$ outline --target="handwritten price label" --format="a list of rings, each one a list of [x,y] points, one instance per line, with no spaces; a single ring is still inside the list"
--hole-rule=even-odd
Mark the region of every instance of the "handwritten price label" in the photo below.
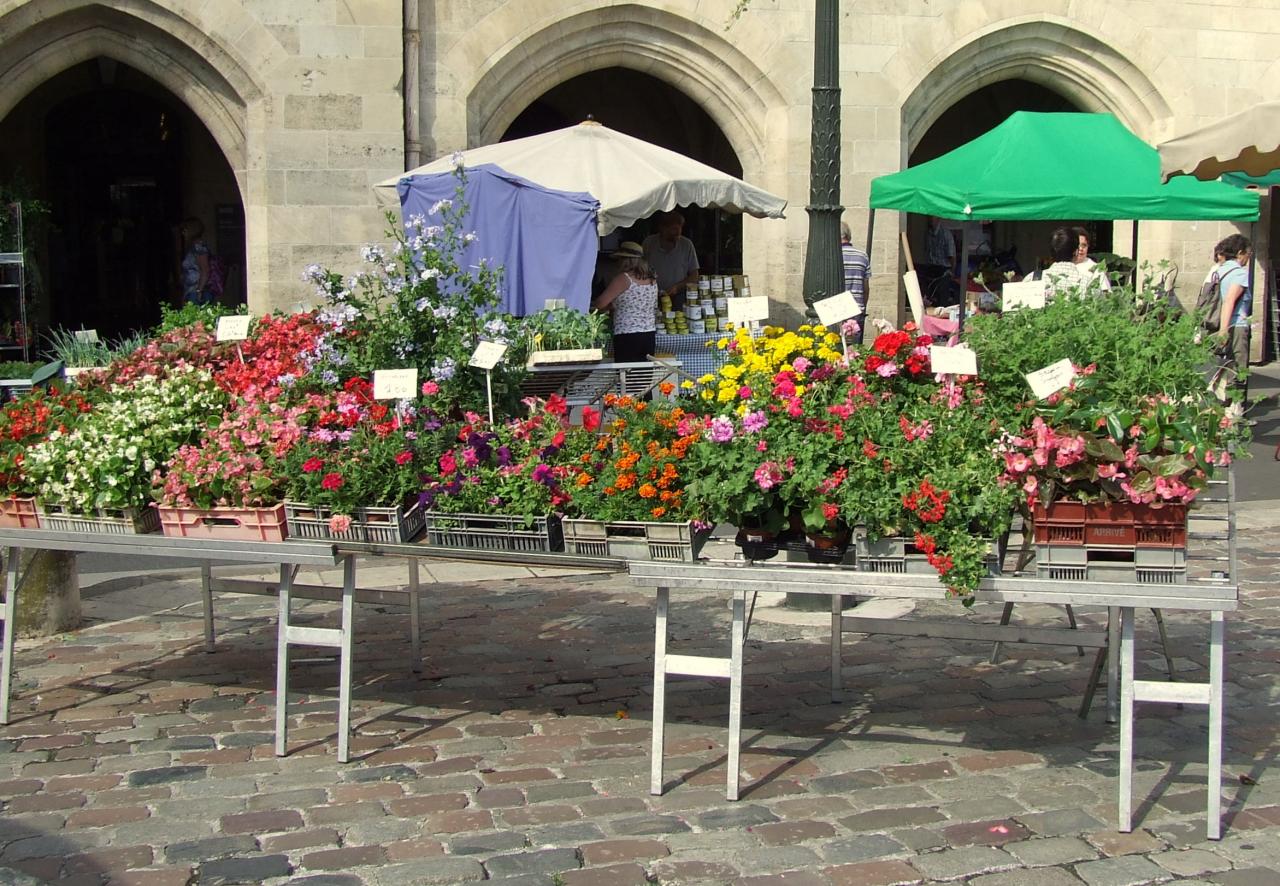
[[[216,340],[220,342],[227,341],[239,341],[248,339],[251,317],[246,315],[219,316],[216,329]]]
[[[977,376],[978,372],[976,354],[966,346],[950,347],[931,345],[930,350],[931,367],[933,372],[947,374]]]
[[[750,322],[767,320],[769,316],[769,300],[767,296],[759,296],[757,297],[737,298],[727,301],[728,319],[736,326],[740,326]]]
[[[832,326],[851,318],[859,316],[864,313],[864,309],[858,304],[852,292],[846,291],[835,296],[815,302],[813,306],[820,323],[825,326]]]
[[[373,376],[374,398],[379,400],[388,399],[412,399],[418,394],[418,371],[415,367],[409,369],[375,370]]]
[[[1051,365],[1026,375],[1028,383],[1037,399],[1044,399],[1069,385],[1075,377],[1076,373],[1069,359],[1063,359]]]
[[[82,343],[96,343],[100,340],[96,329],[83,329],[77,330],[73,333],[75,341]]]
[[[509,345],[487,341],[481,341],[477,346],[470,359],[470,366],[487,370],[491,370],[496,367],[506,354]]]

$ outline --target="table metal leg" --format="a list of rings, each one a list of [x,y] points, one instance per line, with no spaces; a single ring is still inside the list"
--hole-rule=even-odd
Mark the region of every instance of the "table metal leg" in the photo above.
[[[1014,607],[1014,603],[1010,602],[1006,602],[1003,608],[1001,618],[999,624],[1006,627],[1010,622]],[[993,645],[989,663],[993,665],[998,664],[1001,656],[1001,642],[996,640]]]
[[[10,702],[18,589],[19,581],[20,549],[11,546],[7,551],[8,560],[5,581],[5,595],[3,615],[3,649],[0,653],[0,725],[9,724],[10,710]]]
[[[1107,698],[1106,723],[1116,723],[1119,716],[1119,703],[1118,690],[1120,683],[1119,675],[1120,669],[1119,656],[1121,627],[1118,607],[1108,607],[1107,682]]]
[[[286,754],[287,736],[288,694],[289,631],[290,623],[290,592],[296,568],[282,564],[280,568],[280,578],[278,598],[278,631],[276,677],[276,688],[277,698],[275,732],[275,752],[278,757]]]
[[[669,597],[669,588],[659,586],[657,590],[655,620],[654,665],[651,765],[650,794],[662,795],[664,786],[664,772],[665,696],[667,629]]]
[[[1120,725],[1118,830],[1127,833],[1132,831],[1132,787],[1134,728],[1134,608],[1123,606],[1120,610]]]
[[[350,758],[351,678],[354,625],[354,601],[356,577],[355,560],[354,555],[346,555],[344,559],[344,581],[342,603],[341,627],[338,743],[338,762],[347,763]]]
[[[421,645],[421,626],[420,595],[421,591],[418,561],[414,558],[409,558],[409,583],[410,599],[409,606],[410,636],[412,663],[412,672],[417,673],[423,672],[423,661]]]
[[[831,698],[834,703],[839,700],[838,695],[843,690],[842,677],[842,645],[843,627],[842,623],[843,599],[842,595],[831,595]]]
[[[205,641],[205,651],[211,653],[215,651],[215,643],[211,567],[208,561],[203,561],[201,565],[201,590],[203,610]]]
[[[1209,710],[1209,720],[1207,834],[1209,840],[1221,839],[1221,800],[1224,698],[1223,691],[1224,663],[1225,619],[1223,612],[1216,611],[1211,614]]]
[[[739,799],[739,781],[741,738],[743,664],[743,651],[745,636],[746,591],[735,591],[732,604],[732,622],[730,672],[729,722],[727,780],[726,799],[733,801]]]

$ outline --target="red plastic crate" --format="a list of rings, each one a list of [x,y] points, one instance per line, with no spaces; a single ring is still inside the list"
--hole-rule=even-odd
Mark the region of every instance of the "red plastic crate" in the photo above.
[[[17,497],[11,496],[0,500],[0,527],[9,528],[39,528],[39,516],[34,497]]]
[[[1186,547],[1187,506],[1183,504],[1166,504],[1158,506],[1113,502],[1083,504],[1077,501],[1056,501],[1047,508],[1037,503],[1032,516],[1036,544],[1124,547]]]

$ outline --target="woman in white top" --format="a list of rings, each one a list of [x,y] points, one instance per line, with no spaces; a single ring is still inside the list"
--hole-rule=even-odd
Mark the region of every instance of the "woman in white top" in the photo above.
[[[591,304],[594,310],[610,310],[613,315],[613,354],[615,362],[638,362],[646,360],[654,351],[656,338],[656,314],[658,299],[658,288],[653,272],[643,257],[643,248],[632,240],[621,243],[613,254],[619,273],[606,288]]]

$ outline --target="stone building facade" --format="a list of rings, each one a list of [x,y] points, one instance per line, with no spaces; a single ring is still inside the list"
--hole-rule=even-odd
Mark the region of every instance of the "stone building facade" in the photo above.
[[[187,167],[205,168],[225,162],[225,176],[180,175],[181,212],[202,214],[212,202],[239,201],[243,208],[247,297],[254,310],[292,307],[304,294],[299,272],[311,262],[351,268],[360,244],[379,237],[385,223],[370,186],[416,162],[501,138],[546,96],[573,82],[609,115],[646,114],[657,119],[673,94],[696,107],[729,150],[743,178],[790,199],[787,221],[744,220],[741,236],[742,263],[758,289],[789,305],[800,305],[807,217],[814,0],[758,0],[730,27],[733,0],[115,0],[0,0],[0,181],[7,165],[35,166],[35,181],[53,173],[38,166],[49,136],[39,134],[48,108],[89,86],[67,78],[79,66],[94,64],[89,80],[117,63],[165,94],[190,118]],[[1242,10],[1195,2],[1127,0],[845,0],[840,11],[842,118],[842,199],[857,240],[865,229],[870,179],[905,166],[924,143],[953,131],[957,139],[999,110],[963,104],[976,93],[1015,105],[1025,96],[1087,111],[1110,111],[1143,139],[1153,143],[1260,100],[1280,98],[1280,6],[1270,1]],[[1219,224],[1143,223],[1141,256],[1171,258],[1196,277],[1213,242],[1233,228]],[[875,226],[873,313],[898,316],[899,219],[881,215]],[[1129,248],[1128,226],[1118,222],[1112,234],[1118,253]],[[1264,200],[1264,220],[1255,230],[1265,259],[1270,203]]]

